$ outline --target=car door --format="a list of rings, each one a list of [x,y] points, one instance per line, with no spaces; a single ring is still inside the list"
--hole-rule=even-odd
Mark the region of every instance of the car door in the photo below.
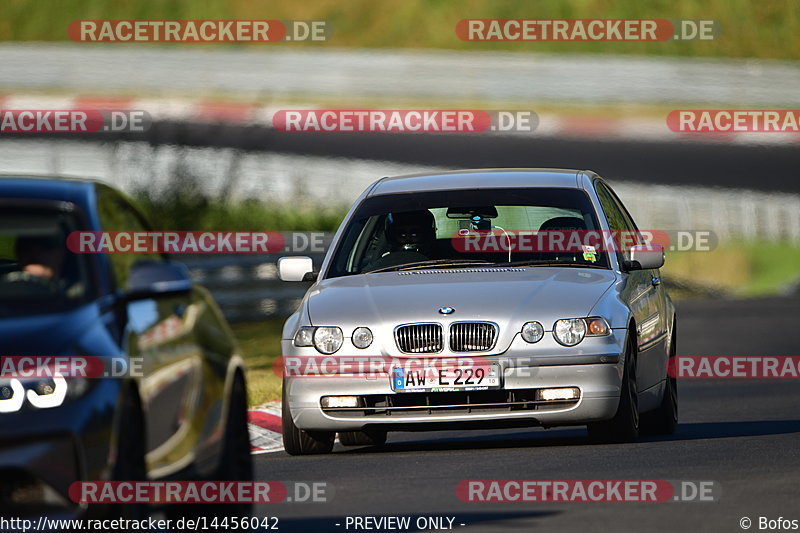
[[[193,326],[198,312],[191,292],[161,295],[156,298],[140,298],[124,302],[121,312],[121,344],[127,355],[141,362],[140,394],[145,414],[148,467],[154,477],[160,477],[183,467],[193,460],[198,433],[195,421],[196,413],[203,387],[202,354],[195,340]],[[98,186],[98,215],[103,231],[141,232],[150,230],[138,213],[124,198],[111,188]],[[133,265],[140,261],[165,261],[160,254],[140,253],[107,254],[118,293],[124,295]]]
[[[635,270],[626,272],[627,282],[622,294],[636,321],[637,347],[639,356],[637,367],[637,381],[643,409],[649,409],[651,400],[656,401],[660,397],[658,387],[663,378],[666,366],[665,331],[666,322],[662,308],[663,297],[659,270]],[[611,189],[604,183],[598,180],[595,185],[599,200],[607,218],[610,228],[618,238],[620,264],[629,259],[629,248],[634,244],[644,244],[638,229],[627,211]]]

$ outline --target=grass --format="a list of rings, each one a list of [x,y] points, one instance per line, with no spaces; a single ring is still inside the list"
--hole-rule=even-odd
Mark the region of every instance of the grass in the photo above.
[[[668,254],[663,271],[664,277],[688,281],[700,285],[718,289],[739,297],[752,297],[774,295],[800,278],[800,247],[796,243],[741,241],[731,241],[710,252],[673,252]]]
[[[290,46],[332,46],[343,47],[496,50],[531,52],[643,54],[659,55],[799,59],[800,53],[800,5],[794,0],[654,0],[650,2],[626,0],[464,0],[457,2],[449,0],[321,0],[254,2],[247,0],[161,0],[108,2],[104,0],[6,0],[0,23],[0,38],[7,41],[68,41],[67,26],[71,21],[82,19],[233,19],[328,20],[334,35],[328,43],[294,43]],[[721,27],[721,35],[713,41],[635,43],[629,42],[515,42],[478,43],[462,41],[455,34],[455,24],[463,18],[622,18],[715,19]],[[266,47],[275,45],[250,45]]]
[[[283,319],[273,319],[255,323],[241,323],[231,325],[234,333],[238,339],[247,369],[248,393],[249,402],[251,406],[258,406],[270,402],[280,400],[281,390],[280,368],[277,374],[273,366],[281,353],[280,343]]]

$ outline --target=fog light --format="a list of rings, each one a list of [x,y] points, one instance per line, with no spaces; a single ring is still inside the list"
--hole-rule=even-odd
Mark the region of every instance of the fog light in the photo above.
[[[539,399],[545,401],[568,400],[578,399],[580,396],[580,390],[576,387],[569,387],[565,388],[561,388],[539,389]]]
[[[321,399],[321,406],[324,408],[337,408],[358,407],[359,399],[357,396],[326,396]]]

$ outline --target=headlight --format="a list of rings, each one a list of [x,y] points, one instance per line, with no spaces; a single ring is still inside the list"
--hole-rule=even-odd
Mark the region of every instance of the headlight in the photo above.
[[[68,389],[67,380],[61,376],[56,376],[51,379],[39,379],[34,381],[31,387],[26,389],[26,397],[31,405],[38,408],[46,408],[57,407],[63,403]]]
[[[308,347],[313,346],[313,337],[315,328],[310,326],[306,326],[298,329],[298,330],[294,338],[294,345],[298,347]]]
[[[555,322],[553,333],[556,340],[561,344],[567,346],[572,346],[576,345],[582,341],[586,333],[586,322],[582,319],[562,319]]]
[[[373,340],[373,335],[370,329],[366,327],[360,327],[355,329],[352,335],[352,341],[353,345],[360,349],[364,349],[370,346]]]
[[[10,379],[12,380],[0,384],[0,413],[5,413],[16,412],[20,410],[24,401],[25,395],[25,391],[19,380],[15,379]]]
[[[87,378],[65,378],[59,374],[51,378],[39,378],[11,379],[0,383],[0,413],[8,413],[20,411],[26,399],[31,406],[40,409],[46,409],[61,406],[68,397],[73,399],[81,396],[88,390],[90,382]]]
[[[343,335],[341,329],[338,327],[317,327],[313,334],[313,342],[316,349],[323,354],[331,354],[337,351],[342,346],[343,340]]]
[[[529,343],[535,343],[539,341],[543,337],[544,333],[544,327],[538,322],[535,321],[531,322],[527,322],[522,326],[521,335],[524,340]]]

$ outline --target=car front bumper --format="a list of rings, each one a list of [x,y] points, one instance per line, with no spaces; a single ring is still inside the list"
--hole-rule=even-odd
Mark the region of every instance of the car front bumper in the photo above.
[[[97,381],[82,397],[67,401],[59,407],[39,410],[28,409],[15,413],[1,415],[3,427],[0,437],[0,476],[3,480],[3,487],[0,493],[0,507],[10,516],[29,518],[43,516],[58,518],[83,516],[88,506],[72,502],[69,497],[69,487],[74,481],[107,479],[110,471],[109,454],[115,408],[119,391],[119,380],[103,379]]]
[[[503,377],[501,390],[464,393],[439,392],[415,393],[393,391],[388,373],[339,376],[301,376],[285,378],[284,389],[293,421],[299,429],[322,431],[351,431],[369,428],[393,430],[418,430],[460,427],[544,426],[579,425],[612,418],[617,411],[622,383],[625,330],[613,330],[612,335],[603,342],[603,350],[593,353],[584,347],[556,355],[540,353],[533,357],[520,354],[493,356],[484,359],[500,364]],[[576,387],[581,391],[577,401],[548,403],[532,401],[538,389]],[[322,409],[321,400],[325,396],[358,396],[362,405],[378,405],[368,409]],[[396,406],[387,409],[382,406]]]

